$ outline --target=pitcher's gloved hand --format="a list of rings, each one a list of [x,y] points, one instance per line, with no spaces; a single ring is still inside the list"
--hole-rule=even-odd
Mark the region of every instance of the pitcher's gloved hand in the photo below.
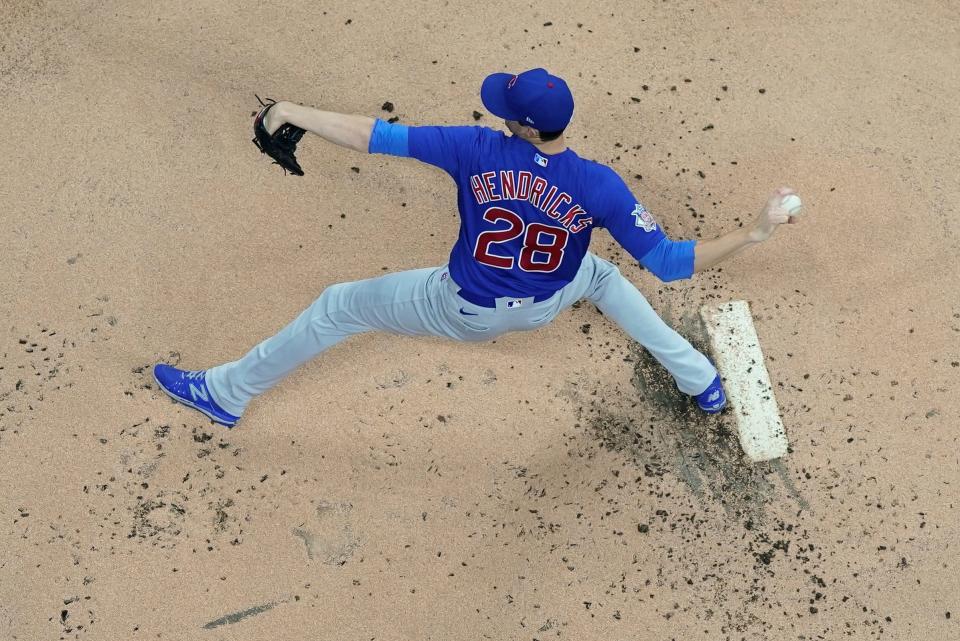
[[[305,130],[289,123],[284,123],[271,134],[267,130],[263,123],[267,113],[278,103],[270,98],[267,103],[256,96],[262,107],[255,117],[254,124],[254,137],[252,141],[261,152],[271,157],[275,163],[281,166],[285,171],[298,176],[303,176],[304,174],[295,156],[296,146],[304,134]]]

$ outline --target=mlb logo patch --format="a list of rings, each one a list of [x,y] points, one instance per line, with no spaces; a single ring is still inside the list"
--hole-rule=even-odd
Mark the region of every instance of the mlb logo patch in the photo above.
[[[547,167],[548,163],[548,159],[538,153],[536,153],[534,159],[537,164],[542,167]]]
[[[514,299],[516,300],[511,300],[506,303],[507,308],[513,308],[521,306],[523,304],[523,300],[521,299]]]
[[[637,203],[634,210],[631,215],[635,217],[635,226],[640,227],[646,232],[651,232],[655,230],[657,225],[655,220],[649,212],[644,208],[642,204]]]

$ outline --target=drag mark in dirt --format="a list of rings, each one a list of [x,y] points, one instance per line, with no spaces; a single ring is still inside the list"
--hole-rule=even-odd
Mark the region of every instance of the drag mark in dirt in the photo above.
[[[797,503],[801,510],[810,511],[810,507],[808,501],[801,495],[782,460],[777,459],[769,463],[770,467],[777,473],[788,493]]]
[[[237,623],[244,619],[269,611],[284,601],[272,602],[253,607],[248,609],[226,615],[222,617],[207,623],[203,626],[203,629],[214,629],[218,627]]]

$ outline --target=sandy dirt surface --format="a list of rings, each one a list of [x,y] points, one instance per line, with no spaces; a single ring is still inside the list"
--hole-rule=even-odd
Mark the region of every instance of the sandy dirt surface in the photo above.
[[[864,3],[730,1],[385,3],[65,0],[5,0],[0,6],[0,103],[6,126],[0,185],[0,639],[647,640],[960,639],[958,420],[960,416],[960,194],[956,150],[960,135],[960,9],[940,0]],[[765,243],[690,281],[659,283],[599,232],[592,249],[617,262],[663,316],[700,345],[699,305],[734,299],[750,300],[792,449],[780,462],[752,466],[742,457],[728,419],[701,417],[653,361],[589,305],[577,305],[543,330],[478,345],[368,334],[337,347],[256,402],[232,432],[163,397],[149,375],[155,361],[199,369],[233,359],[289,321],[331,283],[444,262],[457,231],[454,185],[440,171],[411,160],[354,154],[312,138],[301,144],[305,178],[286,177],[250,144],[254,94],[408,123],[502,125],[479,104],[478,88],[486,73],[538,66],[568,78],[578,103],[568,140],[579,154],[614,166],[674,238],[711,238],[753,218],[774,186],[793,185],[805,199],[805,218]]]

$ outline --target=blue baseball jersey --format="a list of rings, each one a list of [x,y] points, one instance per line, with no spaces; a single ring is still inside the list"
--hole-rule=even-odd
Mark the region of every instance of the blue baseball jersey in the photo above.
[[[544,154],[529,142],[485,127],[405,127],[377,122],[371,139],[370,152],[407,155],[445,170],[457,184],[461,227],[449,261],[450,276],[462,287],[475,295],[486,297],[546,297],[573,280],[587,251],[593,228],[605,227],[630,254],[665,280],[690,276],[693,271],[693,240],[673,244],[615,171],[601,164],[581,158],[571,148],[555,155]]]

